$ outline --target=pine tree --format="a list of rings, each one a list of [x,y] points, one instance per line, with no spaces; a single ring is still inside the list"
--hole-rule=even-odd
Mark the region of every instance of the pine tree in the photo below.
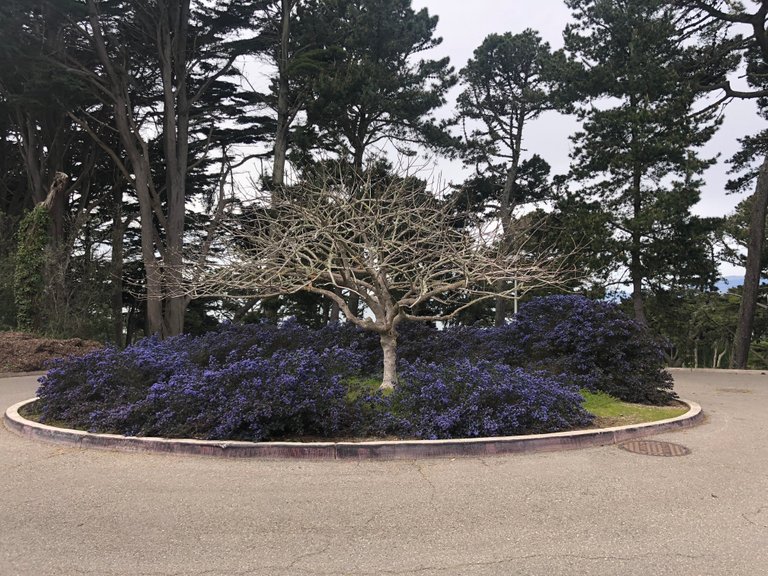
[[[463,164],[475,167],[475,174],[465,183],[463,192],[479,204],[492,203],[493,215],[499,220],[504,231],[504,244],[511,242],[514,223],[513,214],[517,206],[544,199],[549,193],[549,165],[537,154],[524,158],[524,134],[528,124],[546,111],[555,109],[559,105],[558,77],[566,63],[562,52],[552,53],[548,44],[532,29],[518,34],[492,34],[485,38],[460,74],[463,90],[457,99],[457,121],[461,123],[464,136],[462,150]],[[499,297],[495,304],[495,324],[500,327],[505,321],[505,299]]]
[[[585,192],[600,200],[601,205],[609,212],[614,233],[614,263],[628,270],[635,318],[647,325],[643,292],[655,285],[710,285],[716,277],[716,269],[706,241],[715,225],[714,221],[697,218],[689,212],[699,198],[700,174],[712,162],[700,158],[695,151],[708,141],[718,124],[711,109],[695,115],[696,94],[692,80],[685,70],[686,52],[677,35],[674,8],[664,0],[629,0],[619,3],[607,0],[567,0],[576,20],[565,32],[566,49],[584,68],[571,80],[584,100],[577,108],[584,129],[574,136],[573,173],[583,183]]]
[[[310,148],[336,154],[339,160],[346,162],[359,174],[363,168],[366,153],[374,146],[390,143],[403,153],[412,155],[414,143],[438,146],[450,142],[431,114],[445,103],[445,93],[457,81],[447,58],[436,60],[420,58],[422,54],[439,45],[442,39],[434,36],[437,19],[424,9],[417,12],[411,7],[411,0],[328,0],[316,4],[315,8],[304,15],[315,45],[324,49],[323,64],[312,77],[312,97],[308,103],[305,142]]]

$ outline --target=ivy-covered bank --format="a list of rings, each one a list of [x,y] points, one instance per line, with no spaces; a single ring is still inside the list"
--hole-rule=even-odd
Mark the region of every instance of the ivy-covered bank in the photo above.
[[[39,318],[39,311],[41,307],[40,299],[44,291],[44,271],[46,263],[46,250],[49,243],[50,211],[44,204],[40,204],[27,213],[20,223],[18,233],[18,246],[15,259],[14,284],[14,293],[16,309],[16,321],[18,329],[22,331],[31,331],[39,328],[35,323],[35,319]]]
[[[404,324],[399,341],[398,385],[392,392],[378,390],[383,355],[376,336],[339,323],[315,331],[290,320],[280,325],[225,325],[200,337],[180,336],[162,341],[151,337],[122,351],[109,347],[80,358],[58,362],[42,381],[36,410],[41,420],[96,432],[215,439],[269,440],[291,438],[390,436],[421,438],[473,437],[553,432],[588,425],[593,417],[583,409],[580,389],[603,391],[626,401],[662,404],[674,398],[670,376],[662,368],[663,355],[659,342],[612,304],[571,296],[539,298],[523,307],[513,323],[501,328],[459,327],[440,330],[425,324]]]

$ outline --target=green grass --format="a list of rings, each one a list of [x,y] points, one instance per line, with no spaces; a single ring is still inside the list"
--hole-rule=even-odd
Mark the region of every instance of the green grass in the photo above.
[[[629,403],[621,401],[603,392],[594,393],[582,389],[581,393],[585,400],[583,407],[597,418],[595,424],[601,427],[628,425],[662,420],[682,415],[688,411],[688,407],[680,404],[668,406],[653,406]]]
[[[359,377],[353,376],[344,380],[343,383],[347,389],[346,399],[350,403],[367,394],[372,394],[377,391],[381,383],[381,378]],[[385,391],[386,394],[392,391]]]

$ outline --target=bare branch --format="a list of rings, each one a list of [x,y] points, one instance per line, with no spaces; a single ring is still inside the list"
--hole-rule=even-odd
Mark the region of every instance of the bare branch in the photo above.
[[[315,181],[261,195],[244,206],[241,213],[233,214],[224,225],[228,233],[220,259],[189,285],[190,296],[267,296],[305,291],[323,295],[336,303],[352,323],[380,333],[390,332],[403,318],[429,320],[449,318],[476,302],[493,297],[514,297],[513,279],[525,285],[526,289],[561,284],[573,276],[564,273],[565,256],[547,251],[533,253],[528,246],[528,234],[541,222],[517,221],[518,228],[504,243],[500,243],[501,227],[461,228],[454,206],[426,191],[415,179],[406,177],[367,178],[350,183],[326,175]],[[367,304],[373,318],[359,319],[347,306],[347,300],[336,287],[348,294],[357,294]],[[425,304],[439,304],[441,314],[419,312]],[[498,282],[511,284],[499,293]]]

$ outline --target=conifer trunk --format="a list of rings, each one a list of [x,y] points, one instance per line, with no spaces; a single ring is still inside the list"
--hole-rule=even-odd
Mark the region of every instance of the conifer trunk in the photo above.
[[[734,350],[732,358],[732,367],[738,369],[746,369],[751,341],[760,281],[761,263],[765,234],[765,223],[768,206],[768,155],[759,170],[752,206],[752,213],[750,222],[747,258],[745,275],[737,328],[734,340]]]

